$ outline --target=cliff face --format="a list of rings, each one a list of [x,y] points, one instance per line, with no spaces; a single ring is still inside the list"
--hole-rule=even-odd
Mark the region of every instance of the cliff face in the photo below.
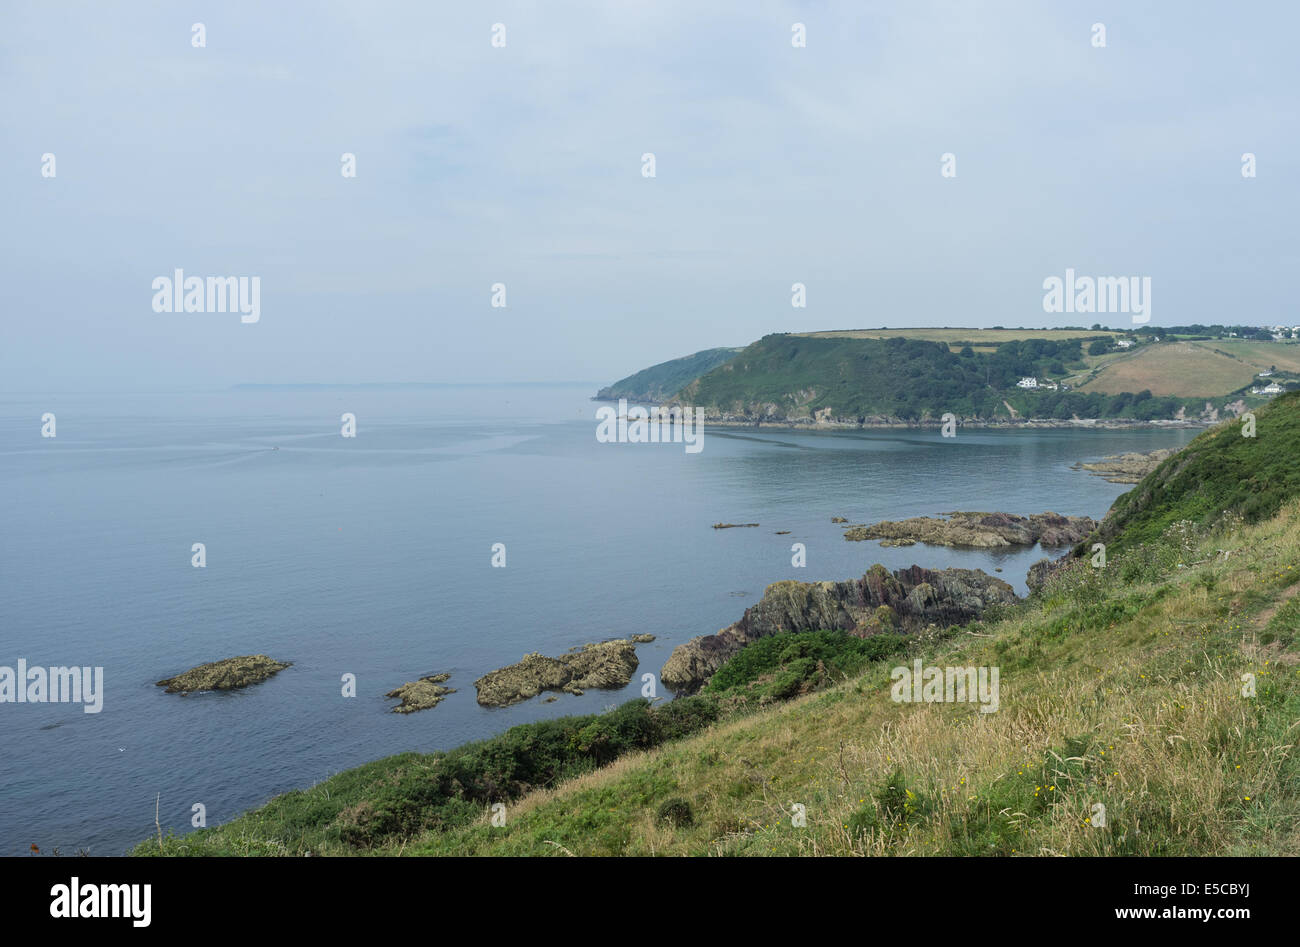
[[[931,625],[950,626],[976,619],[989,604],[1017,602],[1012,586],[979,570],[956,569],[930,570],[915,566],[892,573],[877,563],[860,580],[808,583],[784,581],[770,585],[759,602],[747,609],[739,621],[713,635],[697,637],[675,648],[661,671],[661,681],[676,692],[695,692],[732,656],[751,641],[781,632],[840,630],[862,637],[888,631],[914,632]]]

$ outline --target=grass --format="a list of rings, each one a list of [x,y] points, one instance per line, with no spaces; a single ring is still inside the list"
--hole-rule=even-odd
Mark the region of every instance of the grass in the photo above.
[[[883,664],[830,690],[723,724],[521,801],[501,829],[486,823],[411,840],[405,854],[557,854],[551,842],[577,855],[924,855],[1177,855],[1300,854],[1300,770],[1295,752],[1300,695],[1295,649],[1264,643],[1258,621],[1270,605],[1292,594],[1300,574],[1300,509],[1293,505],[1272,521],[1240,530],[1232,539],[1213,533],[1164,543],[1185,559],[1166,570],[1151,564],[1167,559],[1135,549],[1129,564],[1140,573],[1128,582],[1115,581],[1124,558],[1097,572],[1085,564],[1011,619],[934,642],[928,660],[949,665],[1001,665],[1002,710],[982,716],[969,705],[893,703]],[[690,806],[690,824],[666,824],[657,813],[671,799]],[[1242,698],[1240,676],[1256,675],[1256,697]],[[1272,614],[1295,632],[1296,605]],[[807,825],[792,825],[793,803],[804,805]],[[1092,825],[1101,805],[1105,810],[1105,829]]]
[[[492,826],[486,802],[473,806],[472,817],[449,827],[425,826],[362,848],[318,833],[339,808],[332,797],[356,784],[385,785],[430,775],[413,753],[350,771],[302,793],[290,794],[225,826],[164,841],[167,854],[373,853],[413,855],[1173,855],[1300,854],[1300,768],[1295,751],[1300,694],[1295,637],[1300,611],[1300,509],[1293,501],[1270,520],[1230,532],[1180,530],[1094,569],[1084,560],[1000,622],[914,638],[911,651],[929,664],[1001,667],[1001,710],[982,715],[970,704],[899,704],[889,698],[889,667],[909,659],[885,656],[826,690],[716,722],[690,736],[620,755],[612,763],[522,794],[507,805],[505,826]],[[725,692],[763,680],[773,672],[774,647]],[[1241,675],[1255,674],[1256,696],[1242,697]],[[792,825],[796,803],[804,807],[807,825]],[[1107,827],[1091,825],[1102,805]]]
[[[1235,356],[1219,351],[1224,347],[1217,341],[1202,342],[1176,341],[1141,346],[1132,354],[1110,357],[1094,378],[1079,385],[1081,390],[1112,394],[1150,390],[1154,396],[1203,396],[1209,398],[1223,396],[1250,383],[1259,369]],[[1251,343],[1264,346],[1270,343]]]
[[[1281,395],[1255,412],[1255,437],[1243,436],[1243,421],[1228,421],[1201,434],[1178,453],[1169,458],[1133,489],[1118,498],[1100,529],[1075,549],[1082,555],[1097,541],[1106,544],[1109,552],[1156,539],[1175,524],[1186,520],[1196,526],[1208,526],[1228,514],[1252,523],[1274,515],[1288,499],[1300,495],[1300,466],[1295,462],[1300,441],[1300,391]]]

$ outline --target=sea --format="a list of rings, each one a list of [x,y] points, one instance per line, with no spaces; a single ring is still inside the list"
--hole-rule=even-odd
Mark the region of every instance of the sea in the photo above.
[[[251,388],[163,393],[0,395],[0,665],[103,667],[103,690],[97,714],[76,703],[0,703],[0,855],[42,853],[119,855],[158,831],[190,832],[200,810],[208,825],[221,824],[287,790],[306,788],[346,768],[399,752],[442,750],[538,719],[597,712],[642,694],[642,673],[657,674],[674,646],[732,623],[776,580],[842,580],[861,576],[871,565],[982,568],[1025,592],[1026,569],[1053,549],[969,550],[845,541],[834,516],[853,524],[962,510],[1102,516],[1126,487],[1071,467],[1108,454],[1183,445],[1198,432],[1184,429],[961,429],[949,439],[936,430],[806,431],[706,427],[698,453],[679,443],[604,443],[598,440],[594,384]],[[533,652],[555,655],[585,643],[642,633],[656,638],[636,649],[641,664],[627,688],[487,709],[476,704],[473,680]],[[258,652],[292,665],[264,683],[231,693],[167,694],[156,682],[208,661]],[[457,691],[434,709],[396,715],[387,691],[437,672]],[[355,417],[355,437],[343,437],[344,414]],[[759,523],[756,528],[712,529],[718,523]]]

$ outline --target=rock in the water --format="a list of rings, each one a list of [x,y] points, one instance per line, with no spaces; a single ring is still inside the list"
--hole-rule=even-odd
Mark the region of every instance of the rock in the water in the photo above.
[[[844,539],[851,541],[880,539],[889,545],[901,545],[908,540],[936,545],[987,548],[1040,543],[1045,546],[1065,546],[1079,542],[1096,528],[1097,523],[1088,517],[1073,517],[1047,512],[1026,517],[1004,513],[954,512],[943,514],[949,518],[918,517],[900,521],[884,521],[865,527],[854,527],[844,532]]]
[[[177,676],[157,682],[157,686],[165,687],[167,693],[238,689],[264,681],[285,668],[290,667],[290,663],[278,662],[263,654],[234,657],[197,666]]]
[[[1109,482],[1129,484],[1136,484],[1153,471],[1167,458],[1176,452],[1181,448],[1166,448],[1147,452],[1133,452],[1107,456],[1096,462],[1090,463],[1082,463],[1076,466],[1104,477]]]
[[[656,636],[651,634],[643,634],[634,634],[630,637],[630,641],[635,644],[644,643],[649,643],[654,641]]]
[[[392,709],[394,713],[409,713],[434,707],[444,699],[448,694],[455,693],[456,689],[442,686],[449,678],[451,674],[442,673],[423,677],[416,681],[407,683],[387,693],[386,698],[400,698],[402,703]]]
[[[485,706],[507,706],[535,696],[544,691],[563,691],[580,696],[584,688],[610,689],[627,685],[638,665],[633,642],[626,639],[616,639],[596,644],[590,644],[554,658],[534,653],[526,655],[520,662],[487,674],[475,681],[478,703]]]
[[[751,641],[781,632],[842,630],[863,638],[881,632],[914,632],[933,624],[943,626],[963,624],[978,617],[990,603],[1012,604],[1018,600],[1010,585],[979,570],[956,569],[930,570],[915,566],[892,573],[877,563],[859,581],[806,583],[786,580],[768,586],[761,601],[747,609],[739,621],[713,635],[697,637],[675,648],[660,672],[662,682],[677,692],[690,693],[700,688],[728,659]]]

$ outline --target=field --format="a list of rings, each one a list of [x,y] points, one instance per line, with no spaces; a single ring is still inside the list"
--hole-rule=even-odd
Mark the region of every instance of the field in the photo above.
[[[820,331],[794,334],[818,338],[851,338],[856,339],[901,337],[947,343],[951,347],[958,343],[973,343],[982,348],[991,348],[1002,342],[1030,339],[1040,339],[1060,341],[1076,338],[1092,338],[1100,336],[1115,336],[1123,333],[1099,330],[1031,329],[991,329],[954,327],[950,328],[898,328]]]
[[[1274,366],[1281,370],[1300,371],[1300,346],[1277,343],[1234,340],[1210,340],[1206,341],[1177,341],[1143,346],[1134,352],[1107,355],[1092,359],[1094,377],[1082,374],[1066,381],[1082,391],[1112,394],[1150,390],[1154,396],[1221,396],[1250,384],[1258,372]]]

